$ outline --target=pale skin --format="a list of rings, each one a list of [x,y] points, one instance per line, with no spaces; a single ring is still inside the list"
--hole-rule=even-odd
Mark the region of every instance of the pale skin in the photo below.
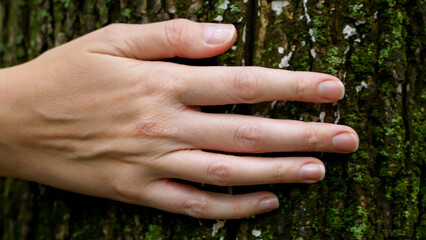
[[[281,183],[313,183],[324,179],[325,169],[321,160],[311,157],[282,157],[274,158],[235,156],[216,152],[241,153],[284,152],[307,151],[349,153],[357,150],[359,139],[355,131],[347,126],[322,123],[313,123],[226,114],[214,114],[199,112],[199,106],[257,102],[279,100],[325,103],[337,101],[344,96],[344,87],[340,80],[330,75],[307,72],[296,72],[256,67],[194,67],[165,62],[160,60],[175,57],[199,59],[215,56],[228,50],[237,38],[233,25],[196,23],[185,20],[174,20],[152,24],[138,25],[117,24],[111,25],[46,52],[30,62],[0,71],[0,176],[13,177],[33,181],[74,192],[146,206],[199,218],[220,219],[242,218],[279,208],[277,197],[271,192],[257,192],[239,195],[230,195],[204,191],[172,180],[179,179],[222,186],[230,186]]]

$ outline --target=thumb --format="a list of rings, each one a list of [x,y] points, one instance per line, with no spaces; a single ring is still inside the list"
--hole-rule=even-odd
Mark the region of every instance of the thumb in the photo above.
[[[228,24],[198,23],[183,19],[178,19],[163,22],[148,24],[112,24],[91,34],[93,44],[89,44],[89,51],[113,55],[144,60],[154,60],[177,57],[198,59],[212,57],[222,53],[229,49],[235,41],[236,37],[236,31],[234,25]]]

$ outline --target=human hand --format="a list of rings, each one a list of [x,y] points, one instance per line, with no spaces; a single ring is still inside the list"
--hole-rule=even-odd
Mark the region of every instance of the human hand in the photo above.
[[[222,53],[231,47],[237,35],[232,25],[205,24],[182,20],[142,25],[114,24],[53,49],[28,63],[1,71],[0,86],[2,105],[0,116],[0,174],[34,181],[70,191],[147,206],[200,218],[240,218],[272,210],[278,207],[277,197],[271,192],[260,192],[238,195],[229,195],[204,191],[172,180],[179,179],[222,186],[248,185],[276,183],[312,183],[323,179],[326,170],[320,160],[310,157],[289,157],[271,158],[236,156],[202,151],[202,149],[226,152],[260,153],[264,152],[313,151],[347,153],[357,150],[359,138],[353,129],[340,125],[269,119],[250,116],[202,113],[198,106],[257,102],[275,100],[290,100],[323,103],[339,100],[344,94],[343,84],[333,76],[317,73],[284,71],[255,67],[193,67],[153,60],[176,57],[189,58],[208,58]]]

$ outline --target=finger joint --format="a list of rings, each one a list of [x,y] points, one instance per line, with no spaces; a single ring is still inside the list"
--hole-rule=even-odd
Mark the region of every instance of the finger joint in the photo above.
[[[274,183],[283,183],[284,181],[284,179],[287,174],[286,170],[283,165],[282,163],[274,163],[273,167],[273,171],[272,175],[273,177]]]
[[[229,186],[231,182],[231,173],[229,163],[225,162],[221,161],[223,162],[213,162],[209,167],[207,171],[207,175],[209,180],[213,185],[222,186]]]
[[[192,217],[197,218],[204,218],[207,216],[208,206],[208,201],[207,197],[203,196],[199,197],[193,198],[191,198],[185,201],[184,206],[184,210],[186,214]]]
[[[235,94],[237,98],[237,102],[249,103],[253,103],[256,101],[260,94],[260,83],[259,79],[253,70],[246,69],[236,72],[233,78],[233,82],[234,86],[233,87],[235,90]]]
[[[304,130],[303,134],[301,138],[302,142],[302,150],[307,151],[313,151],[315,150],[317,146],[319,141],[317,132],[313,126],[308,125],[308,126],[304,128]]]
[[[293,84],[294,84],[293,89],[294,87],[294,96],[296,100],[299,100],[304,98],[305,96],[306,98],[307,88],[307,84],[304,78],[299,76],[295,76]]]
[[[168,21],[165,26],[165,33],[166,39],[170,47],[170,49],[176,49],[185,43],[185,39],[187,39],[187,35],[188,33],[186,27],[188,24],[189,20],[181,19],[176,19],[174,20]]]
[[[261,131],[259,127],[256,123],[252,122],[247,122],[249,123],[245,123],[240,127],[239,127],[235,133],[234,139],[238,151],[239,150],[251,152],[259,152],[262,141],[262,138]]]

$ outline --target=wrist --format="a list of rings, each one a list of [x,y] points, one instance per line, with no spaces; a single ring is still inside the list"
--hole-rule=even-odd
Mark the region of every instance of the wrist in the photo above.
[[[18,168],[15,154],[13,153],[12,134],[11,130],[16,127],[12,125],[14,117],[13,116],[17,112],[13,110],[13,106],[16,98],[16,90],[14,82],[18,79],[16,66],[11,68],[0,69],[0,177],[15,177]]]

